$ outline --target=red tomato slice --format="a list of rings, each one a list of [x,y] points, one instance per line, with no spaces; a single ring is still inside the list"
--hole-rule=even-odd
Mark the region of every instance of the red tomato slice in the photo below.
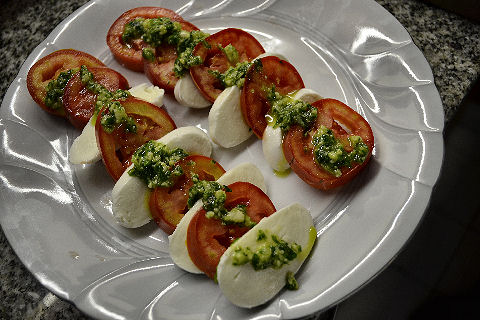
[[[124,12],[111,26],[107,34],[106,42],[115,58],[124,66],[132,70],[142,72],[144,68],[143,64],[142,49],[147,45],[140,39],[135,40],[130,44],[123,43],[122,36],[126,24],[136,18],[143,18],[148,19],[164,17],[179,21],[183,21],[182,17],[173,11],[165,8],[157,7],[138,7]]]
[[[101,123],[101,111],[96,122],[95,128],[97,143],[101,151],[102,158],[107,170],[114,180],[117,181],[125,170],[131,163],[131,157],[138,147],[150,140],[155,140],[160,138],[170,131],[174,130],[176,126],[173,120],[164,109],[142,100],[131,97],[121,102],[127,114],[135,119],[137,127],[137,133],[126,133],[122,126],[110,133],[105,132]]]
[[[280,59],[274,56],[270,56],[260,59],[262,66],[253,65],[248,69],[240,99],[242,113],[245,120],[257,137],[261,139],[267,124],[265,116],[270,111],[270,104],[267,99],[267,90],[274,86],[276,91],[284,95],[295,91],[304,88],[304,84],[300,75],[293,65],[286,61]]]
[[[362,116],[340,101],[333,99],[323,99],[313,103],[312,106],[316,107],[318,111],[318,116],[314,125],[306,137],[303,128],[296,126],[292,127],[284,137],[283,144],[283,149],[285,157],[292,169],[300,178],[313,187],[324,190],[328,190],[343,185],[352,179],[363,169],[370,159],[374,144],[374,137],[371,128],[366,120]],[[313,134],[320,126],[321,124],[332,130],[336,138],[344,142],[345,149],[348,151],[349,145],[346,138],[350,135],[356,135],[361,137],[370,150],[364,163],[354,163],[351,168],[347,167],[341,168],[342,175],[337,178],[317,164],[313,154],[313,146],[311,142]]]
[[[168,93],[173,93],[176,83],[179,79],[175,76],[174,69],[174,64],[177,57],[177,53],[176,46],[165,44],[155,48],[155,61],[151,62],[145,59],[144,60],[144,72],[148,79],[155,85],[163,89]],[[177,21],[182,25],[182,29],[190,32],[195,30],[199,30],[197,27],[190,23],[185,21]]]
[[[97,95],[87,89],[83,84],[80,78],[80,73],[77,73],[69,80],[64,90],[63,101],[67,119],[77,128],[82,129],[88,122],[94,112]],[[88,68],[90,72],[94,75],[95,81],[102,85],[110,91],[114,91],[118,89],[128,89],[129,87],[128,81],[119,73],[112,69],[108,68]]]
[[[219,163],[208,157],[200,155],[190,155],[176,163],[182,167],[184,174],[176,182],[172,187],[158,187],[153,190],[150,197],[150,209],[153,219],[159,226],[163,230],[168,234],[172,234],[178,224],[188,210],[187,202],[188,198],[188,191],[193,185],[192,175],[197,174],[201,180],[213,181],[216,180],[226,172]]]
[[[216,77],[208,72],[215,70],[223,73],[232,65],[228,60],[226,54],[218,47],[220,46],[223,48],[230,44],[235,47],[239,54],[239,62],[250,61],[265,52],[261,44],[250,34],[240,29],[230,28],[220,31],[204,39],[211,45],[208,49],[203,43],[199,43],[195,48],[193,54],[201,57],[204,62],[202,65],[191,67],[190,73],[195,83],[206,99],[213,103],[218,96],[224,89]]]
[[[208,276],[213,279],[215,276],[217,266],[222,255],[235,239],[237,239],[247,232],[250,228],[233,225],[225,225],[219,220],[212,218],[210,219],[205,216],[205,210],[201,208],[194,216],[189,224],[187,232],[187,248],[190,256],[195,265]],[[228,186],[233,192],[227,192],[225,207],[231,209],[240,204],[247,205],[247,213],[251,220],[257,223],[263,218],[273,214],[276,210],[273,204],[267,195],[260,189],[254,185],[246,182],[237,182]]]
[[[55,115],[65,117],[65,110],[62,108],[56,109],[52,109],[45,105],[46,89],[47,86],[50,81],[57,79],[60,73],[75,68],[80,68],[81,65],[86,65],[88,68],[93,67],[106,67],[101,61],[87,53],[71,49],[62,49],[54,52],[38,60],[30,69],[27,75],[27,88],[34,101],[43,109],[48,112]]]

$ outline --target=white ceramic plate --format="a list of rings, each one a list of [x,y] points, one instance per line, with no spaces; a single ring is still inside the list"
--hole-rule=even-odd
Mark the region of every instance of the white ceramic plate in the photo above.
[[[441,166],[443,151],[443,108],[428,64],[403,27],[377,3],[368,0],[250,1],[157,1],[95,0],[85,5],[60,24],[29,56],[3,100],[0,123],[2,150],[0,154],[1,204],[1,224],[10,243],[27,268],[49,289],[61,297],[71,301],[87,314],[103,319],[198,319],[293,318],[308,315],[325,308],[345,297],[361,286],[387,265],[409,238],[422,217]],[[65,121],[45,113],[30,99],[25,82],[27,71],[37,59],[58,49],[72,48],[88,52],[125,75],[132,86],[147,81],[143,75],[124,69],[114,60],[105,43],[107,29],[119,15],[128,9],[142,5],[157,5],[173,9],[205,31],[212,33],[226,27],[242,28],[252,33],[268,51],[282,53],[299,70],[307,87],[315,90],[323,96],[342,100],[366,117],[373,128],[376,144],[372,161],[364,172],[348,185],[332,192],[323,192],[310,188],[294,174],[282,179],[275,176],[264,161],[260,141],[253,138],[232,150],[215,149],[213,157],[227,169],[243,161],[253,161],[264,173],[272,201],[278,209],[296,201],[310,209],[318,231],[318,240],[312,255],[298,275],[299,291],[283,291],[268,304],[251,310],[236,308],[224,298],[215,283],[203,276],[187,274],[173,265],[167,251],[167,237],[152,223],[137,230],[127,230],[115,224],[111,216],[110,197],[113,182],[100,163],[87,166],[71,166],[67,160],[69,147],[78,133]],[[178,126],[195,125],[207,128],[207,110],[191,110],[178,105],[169,96],[164,103]]]

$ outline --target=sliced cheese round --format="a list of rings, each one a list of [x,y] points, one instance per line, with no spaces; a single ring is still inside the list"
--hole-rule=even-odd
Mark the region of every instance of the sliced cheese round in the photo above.
[[[165,91],[162,89],[156,86],[145,83],[135,86],[128,90],[133,96],[144,100],[148,102],[156,105],[160,107],[163,105],[163,99]]]
[[[97,162],[101,159],[101,153],[97,145],[95,131],[95,127],[94,123],[91,118],[83,129],[81,133],[74,141],[70,149],[69,158],[70,163],[75,164],[89,164]]]
[[[219,286],[225,296],[234,304],[241,307],[250,308],[263,304],[276,295],[286,284],[287,273],[296,273],[309,254],[316,239],[316,233],[311,215],[308,210],[298,204],[292,204],[263,219],[227,249],[221,258],[217,270],[217,278]],[[235,250],[248,247],[253,252],[262,245],[264,241],[258,241],[259,230],[263,231],[268,237],[273,234],[289,244],[297,244],[301,246],[301,251],[295,259],[277,269],[271,267],[261,270],[255,270],[250,262],[242,265],[234,265]]]
[[[186,271],[192,273],[202,273],[190,258],[186,244],[188,226],[195,213],[202,208],[203,204],[200,199],[184,216],[180,221],[175,230],[169,237],[169,249],[170,255],[176,265]],[[261,189],[266,193],[266,188],[264,178],[260,170],[256,166],[251,163],[243,163],[229,170],[217,180],[217,182],[224,185],[228,185],[239,181],[252,183]]]
[[[134,228],[139,227],[149,222],[152,218],[150,212],[148,202],[150,191],[145,182],[141,179],[137,177],[128,175],[128,171],[134,166],[132,164],[121,176],[115,185],[112,191],[112,209],[113,215],[117,222],[121,225],[128,228]],[[202,130],[196,127],[182,127],[172,131],[156,141],[161,142],[171,148],[181,148],[190,154],[198,154],[206,156],[210,156],[212,151],[212,144],[206,133]]]
[[[152,218],[150,213],[148,200],[150,191],[145,182],[141,179],[137,177],[128,175],[128,171],[133,167],[133,164],[128,167],[114,186],[112,193],[112,210],[115,220],[121,225],[128,228],[136,228],[144,225],[149,222]]]
[[[197,127],[191,126],[177,128],[156,141],[163,143],[171,148],[181,148],[190,154],[197,154],[207,156],[209,157],[211,155],[213,147],[210,139],[206,133],[201,129]]]
[[[212,103],[206,99],[204,97],[198,89],[190,75],[191,74],[187,74],[179,79],[176,84],[174,88],[174,94],[176,99],[181,105],[193,108],[202,108],[209,107]]]
[[[270,125],[267,125],[263,134],[262,139],[262,148],[265,159],[272,169],[278,172],[284,172],[290,168],[290,166],[285,158],[282,147],[283,139],[282,131],[280,127],[274,127]]]
[[[203,206],[203,202],[199,199],[192,207],[184,216],[180,221],[173,233],[169,237],[169,248],[170,256],[175,264],[182,269],[188,272],[198,274],[203,273],[193,262],[190,257],[188,251],[186,244],[188,226],[190,222],[193,217]]]
[[[214,142],[223,147],[228,148],[236,146],[248,139],[252,134],[251,130],[244,120],[240,105],[240,98],[241,90],[236,86],[231,86],[222,91],[215,101],[209,113],[208,119],[209,127],[208,133]]]
[[[259,188],[265,193],[267,192],[267,188],[265,182],[264,177],[260,170],[253,163],[247,162],[246,163],[242,163],[229,170],[218,179],[217,182],[223,185],[227,185],[231,184],[235,182],[248,182],[255,185]]]
[[[305,88],[301,88],[303,89],[298,90],[293,97],[293,99],[300,100],[311,104],[312,103],[321,99],[323,99],[323,97],[319,95],[316,91],[309,89]]]

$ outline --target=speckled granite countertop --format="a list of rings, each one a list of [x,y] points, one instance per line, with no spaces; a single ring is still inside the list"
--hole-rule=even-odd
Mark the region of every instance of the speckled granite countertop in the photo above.
[[[394,15],[407,30],[430,64],[445,110],[445,121],[450,121],[460,103],[473,83],[480,76],[480,25],[456,15],[414,0],[377,0],[377,2]],[[56,25],[87,1],[83,0],[60,0],[56,1],[46,0],[4,0],[0,14],[1,45],[0,52],[0,68],[2,75],[0,82],[0,96],[2,100],[7,88],[14,79],[22,63],[36,46],[43,41]],[[39,283],[22,264],[11,248],[2,231],[0,229],[0,319],[89,319],[69,303],[59,300]]]

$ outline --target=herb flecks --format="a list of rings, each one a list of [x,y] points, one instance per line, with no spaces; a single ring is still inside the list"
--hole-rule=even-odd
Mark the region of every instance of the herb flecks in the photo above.
[[[99,83],[95,81],[95,78],[92,72],[90,72],[86,66],[82,65],[80,69],[80,78],[84,86],[91,92],[97,95],[95,104],[94,117],[98,115],[99,111],[103,109],[100,122],[105,132],[112,133],[115,129],[121,125],[123,125],[126,132],[136,133],[136,123],[132,117],[128,116],[120,101],[124,100],[131,95],[128,91],[120,89],[112,92]]]
[[[133,40],[137,39],[141,39],[151,47],[142,50],[142,56],[147,60],[151,62],[155,62],[155,48],[165,44],[168,45],[174,45],[176,49],[177,57],[175,61],[173,70],[177,78],[181,77],[192,67],[200,64],[204,62],[199,56],[193,55],[193,50],[198,43],[203,42],[208,46],[204,39],[210,35],[196,29],[190,32],[182,29],[182,25],[178,22],[165,17],[148,19],[142,18],[137,18],[126,24],[122,36],[122,40],[126,45],[130,45]]]
[[[364,163],[369,152],[369,149],[360,136],[351,135],[347,138],[351,151],[347,152],[341,141],[335,137],[332,130],[322,125],[317,130],[314,134],[312,139],[312,143],[314,147],[313,151],[315,159],[320,166],[336,177],[342,176],[341,167],[351,167],[355,163]]]
[[[238,266],[250,263],[254,270],[263,270],[269,268],[280,269],[284,265],[297,258],[298,255],[302,250],[301,246],[296,243],[288,243],[274,234],[264,230],[259,230],[258,233],[257,240],[258,246],[254,249],[247,247],[236,246],[233,250],[232,263]]]
[[[195,173],[192,177],[194,184],[189,190],[189,198],[187,203],[189,208],[193,206],[197,200],[202,200],[204,209],[206,212],[206,217],[212,219],[218,219],[224,224],[234,224],[251,228],[256,224],[250,219],[247,213],[247,206],[243,204],[240,204],[229,210],[225,207],[225,203],[227,195],[226,193],[232,191],[228,186],[222,185],[215,181],[200,180]]]
[[[133,168],[128,171],[129,175],[138,177],[146,182],[148,188],[163,187],[169,187],[173,186],[175,182],[175,178],[184,174],[183,169],[175,163],[189,155],[181,148],[168,148],[166,145],[156,141],[150,140],[136,150],[132,156]]]
[[[75,73],[78,72],[78,69],[71,69],[60,73],[56,79],[52,80],[47,84],[46,89],[46,95],[44,101],[46,106],[53,110],[57,110],[63,108],[63,102],[62,98],[64,93],[64,89],[68,82]]]
[[[214,70],[209,70],[209,73],[216,77],[224,88],[230,87],[235,85],[240,88],[242,88],[244,84],[246,74],[252,63],[247,61],[245,62],[238,62],[235,66],[231,66],[223,73],[218,72],[220,71]]]
[[[308,130],[314,123],[317,117],[317,109],[308,103],[301,100],[294,99],[288,95],[283,95],[276,91],[275,86],[273,86],[267,90],[267,99],[269,102],[271,107],[268,116],[273,119],[273,127],[280,127],[283,133],[289,130],[292,125],[300,125],[304,130]]]

